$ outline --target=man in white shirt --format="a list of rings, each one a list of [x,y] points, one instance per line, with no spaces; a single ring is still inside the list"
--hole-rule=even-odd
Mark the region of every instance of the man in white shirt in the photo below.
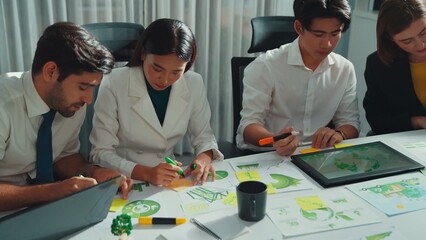
[[[109,73],[113,67],[114,60],[110,52],[98,42],[82,27],[71,23],[59,22],[46,28],[37,45],[31,71],[22,73],[11,73],[0,76],[0,211],[17,209],[55,200],[121,174],[114,170],[102,168],[88,164],[79,153],[79,142],[78,135],[85,116],[86,108],[85,104],[91,104],[93,95],[93,88],[99,85],[103,75]],[[50,180],[44,181],[34,181],[42,177],[36,166],[37,151],[36,146],[38,131],[43,121],[43,115],[52,110],[56,111],[51,128],[52,142],[51,160],[47,161],[48,165]],[[123,197],[126,197],[131,181],[123,176],[121,185]],[[74,177],[80,174],[87,177]],[[45,148],[38,153],[48,150]]]
[[[258,143],[260,139],[290,132],[294,130],[301,130],[303,134],[298,136],[292,135],[284,139],[273,142],[271,146],[281,155],[291,155],[299,145],[299,139],[303,141],[312,141],[312,147],[317,148],[329,147],[345,139],[358,137],[359,131],[359,117],[356,93],[356,78],[353,66],[348,60],[339,55],[332,52],[339,41],[343,32],[348,29],[350,22],[350,6],[346,0],[338,1],[315,0],[311,1],[295,0],[293,6],[295,17],[294,27],[299,36],[295,41],[265,53],[261,55],[246,68],[244,78],[243,107],[241,114],[242,118],[237,133],[237,144],[239,148],[257,150],[262,150]]]

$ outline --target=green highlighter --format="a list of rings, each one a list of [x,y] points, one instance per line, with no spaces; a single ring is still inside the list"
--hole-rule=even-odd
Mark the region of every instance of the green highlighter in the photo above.
[[[169,157],[165,157],[165,160],[166,162],[175,166],[178,166],[174,160],[173,160]],[[181,170],[177,172],[178,174],[183,176],[183,170]]]

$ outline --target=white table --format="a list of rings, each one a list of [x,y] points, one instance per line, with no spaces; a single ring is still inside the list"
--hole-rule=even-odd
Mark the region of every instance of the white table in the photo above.
[[[424,235],[422,230],[426,222],[426,210],[421,210],[389,217],[372,206],[368,205],[383,221],[380,226],[396,226],[398,231],[408,239],[424,239]],[[426,141],[426,130],[414,131],[374,136],[348,140],[343,143],[350,143],[357,144],[377,141],[381,141],[399,151],[419,162],[425,165],[426,157],[423,159],[421,154],[410,152],[395,141],[402,139],[421,139],[423,136]],[[353,236],[357,236],[361,233],[368,233],[378,228],[378,224],[368,225],[306,235],[290,238],[299,240],[310,239],[349,239]],[[256,223],[247,223],[251,230],[249,233],[242,236],[237,239],[283,239],[284,237],[267,216],[263,220]],[[68,237],[66,239],[78,240],[79,239],[119,239],[110,233],[110,225],[115,215],[109,214],[107,218],[102,222],[85,230]],[[135,224],[131,236],[134,239],[163,239],[160,235],[161,231],[165,231],[176,226],[163,225],[141,226]],[[171,190],[152,186],[161,192],[163,199],[170,199],[167,203],[168,211],[176,216],[185,216],[177,200],[179,197],[177,193]],[[314,183],[315,187],[311,190],[306,190],[307,194],[310,191],[326,191],[308,176],[302,172],[305,177]],[[277,153],[271,152],[247,156],[243,158],[263,158]],[[285,193],[268,195],[268,198],[275,198],[285,196],[291,196],[296,193]],[[237,212],[236,207],[229,210],[232,214]],[[345,186],[341,186],[332,189],[342,188]],[[226,161],[231,161],[234,159],[229,159]]]

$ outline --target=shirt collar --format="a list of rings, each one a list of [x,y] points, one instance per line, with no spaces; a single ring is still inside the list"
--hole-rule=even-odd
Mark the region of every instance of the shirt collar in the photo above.
[[[299,46],[299,37],[298,37],[289,45],[288,58],[287,63],[290,65],[303,66],[304,68],[304,63],[302,58],[301,53]],[[317,69],[320,68],[320,69],[329,67],[330,66],[334,64],[335,64],[335,57],[333,52],[332,52],[321,62]]]
[[[30,118],[32,117],[41,115],[49,111],[50,111],[50,109],[37,92],[32,78],[31,71],[30,71],[23,73],[22,77],[24,92],[24,97],[28,115]]]

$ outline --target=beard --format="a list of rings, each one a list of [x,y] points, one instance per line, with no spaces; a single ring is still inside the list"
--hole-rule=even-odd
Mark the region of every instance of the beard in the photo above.
[[[84,106],[85,102],[80,102],[69,104],[64,93],[64,90],[61,83],[56,83],[52,90],[50,94],[49,93],[50,105],[54,107],[52,108],[54,109],[64,117],[68,118],[74,116],[75,112],[80,108]]]

